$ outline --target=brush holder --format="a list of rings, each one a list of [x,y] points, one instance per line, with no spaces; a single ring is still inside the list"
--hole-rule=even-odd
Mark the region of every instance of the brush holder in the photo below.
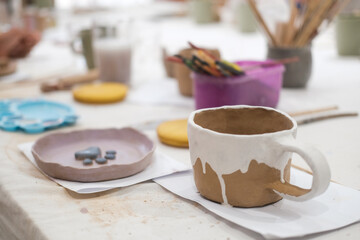
[[[303,47],[299,48],[283,47],[278,47],[268,46],[267,54],[267,58],[275,60],[294,57],[298,57],[299,61],[291,63],[285,65],[285,71],[283,79],[283,87],[288,88],[305,88],[310,78],[312,70],[312,57],[311,46],[310,45]]]
[[[178,83],[179,90],[181,95],[189,97],[193,97],[193,81],[191,77],[190,78],[191,72],[191,71],[188,67],[183,64],[174,64],[174,76]],[[189,48],[180,51],[179,54],[180,55],[186,58],[191,58],[193,49]],[[220,52],[216,49],[207,49],[207,51],[213,55],[218,58],[220,58]]]

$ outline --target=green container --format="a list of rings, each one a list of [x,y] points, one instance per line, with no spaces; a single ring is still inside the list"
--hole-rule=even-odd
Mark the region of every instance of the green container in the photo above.
[[[235,22],[237,27],[240,32],[247,33],[251,33],[256,31],[256,20],[252,12],[252,11],[247,3],[239,3],[237,7],[235,13]]]
[[[339,15],[336,19],[336,36],[337,50],[339,55],[348,56],[360,56],[360,15]]]
[[[214,1],[212,0],[191,0],[190,3],[190,13],[195,22],[199,24],[210,23],[214,22],[218,19],[214,10]]]

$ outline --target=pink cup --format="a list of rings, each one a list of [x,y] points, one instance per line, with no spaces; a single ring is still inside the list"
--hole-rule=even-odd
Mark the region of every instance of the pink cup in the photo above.
[[[277,106],[282,85],[283,73],[285,69],[283,65],[278,64],[273,66],[262,67],[246,71],[246,75],[231,77],[217,77],[200,74],[192,72],[192,75],[194,87],[195,101],[196,109],[225,106],[223,105],[247,105],[273,107],[273,108]],[[243,67],[247,67],[258,64],[263,63],[263,61],[240,61],[236,63]]]

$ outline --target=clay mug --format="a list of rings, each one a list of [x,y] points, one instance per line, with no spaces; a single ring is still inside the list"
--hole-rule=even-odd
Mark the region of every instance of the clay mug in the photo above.
[[[252,11],[248,3],[242,2],[240,2],[235,8],[235,17],[234,15],[236,25],[239,31],[243,33],[251,33],[256,31],[256,19],[252,12]]]
[[[330,170],[325,158],[317,149],[296,140],[297,122],[287,114],[271,108],[242,105],[202,109],[192,112],[188,120],[188,134],[190,153],[193,168],[195,184],[201,195],[206,198],[213,201],[239,207],[255,207],[262,206],[276,202],[283,198],[295,201],[305,201],[322,194],[328,187],[330,180]],[[310,167],[313,173],[312,189],[303,189],[289,183],[290,179],[291,156],[293,152],[299,154]]]
[[[219,17],[217,12],[217,8],[216,1],[212,0],[191,0],[189,3],[190,10],[190,14],[196,23],[201,24],[210,23],[215,22],[219,20]]]
[[[351,14],[345,15],[347,14],[342,14],[337,16],[336,20],[335,31],[337,47],[338,54],[342,56],[360,56],[360,15]]]
[[[84,29],[79,32],[78,37],[73,40],[70,45],[71,48],[74,53],[79,53],[83,55],[85,59],[86,63],[88,69],[93,69],[95,68],[95,64],[93,46],[93,30],[91,29]],[[80,39],[81,45],[78,44],[78,43]]]

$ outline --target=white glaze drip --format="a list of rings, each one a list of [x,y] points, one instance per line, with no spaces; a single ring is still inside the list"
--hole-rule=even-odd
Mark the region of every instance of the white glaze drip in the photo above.
[[[201,161],[202,166],[203,174],[206,174],[206,162],[205,161]]]
[[[226,206],[228,203],[227,197],[226,194],[226,187],[225,182],[222,175],[217,175],[220,183],[222,195],[223,201],[223,202]]]

